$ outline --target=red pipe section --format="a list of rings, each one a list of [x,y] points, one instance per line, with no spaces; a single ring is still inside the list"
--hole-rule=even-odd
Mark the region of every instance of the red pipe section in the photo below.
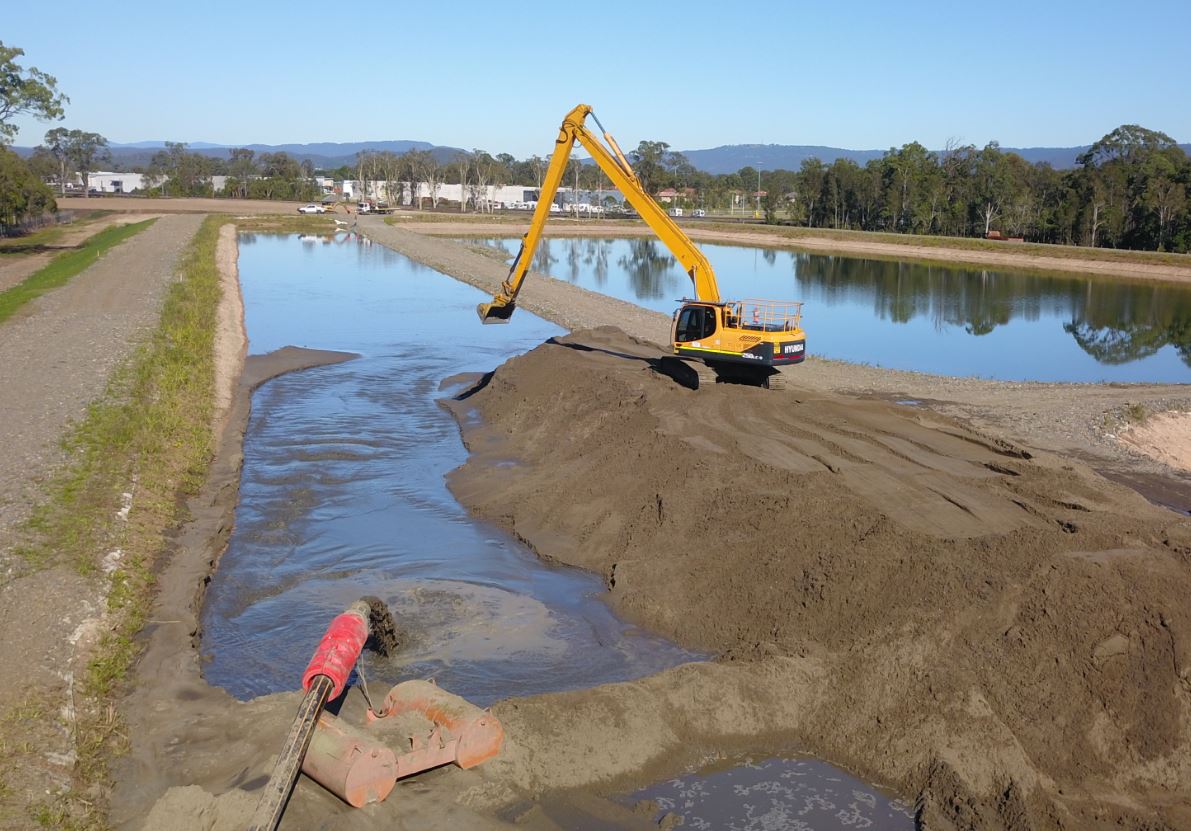
[[[366,612],[362,617],[354,608],[336,617],[327,629],[302,677],[302,690],[309,691],[314,679],[321,675],[331,679],[334,685],[327,701],[332,701],[340,695],[346,686],[349,677],[368,637],[368,620]]]

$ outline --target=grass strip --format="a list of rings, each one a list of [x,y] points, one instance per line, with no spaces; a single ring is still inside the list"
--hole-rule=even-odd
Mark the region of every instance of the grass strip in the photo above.
[[[0,324],[8,319],[25,304],[51,290],[62,286],[75,276],[98,260],[103,253],[151,225],[156,220],[150,219],[138,223],[110,227],[94,235],[78,248],[60,254],[45,266],[28,277],[18,285],[0,293]]]
[[[0,255],[17,255],[52,245],[58,242],[64,234],[66,226],[60,224],[42,228],[26,235],[9,237],[0,237]]]
[[[180,259],[178,277],[167,293],[157,330],[112,376],[105,392],[66,440],[73,460],[51,486],[47,501],[36,511],[30,524],[37,536],[37,556],[44,561],[70,564],[83,573],[98,573],[105,552],[122,552],[110,578],[104,632],[80,681],[75,734],[77,757],[74,789],[32,807],[32,817],[40,826],[63,829],[98,829],[106,826],[106,794],[109,783],[109,761],[124,748],[123,730],[114,705],[140,649],[135,639],[150,609],[156,562],[168,546],[167,534],[185,519],[185,497],[198,492],[213,454],[214,344],[220,288],[215,255],[219,229],[225,218],[208,217]]]

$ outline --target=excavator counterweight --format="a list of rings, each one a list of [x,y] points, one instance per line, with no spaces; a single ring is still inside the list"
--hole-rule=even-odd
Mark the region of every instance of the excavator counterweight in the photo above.
[[[693,283],[695,298],[684,300],[672,319],[672,342],[675,355],[701,360],[715,370],[720,379],[777,388],[776,374],[782,366],[798,363],[805,359],[805,334],[801,327],[801,303],[757,300],[722,301],[713,267],[703,253],[645,190],[615,140],[600,125],[603,141],[585,127],[585,120],[593,112],[589,105],[579,105],[564,117],[528,231],[500,289],[491,302],[476,307],[482,323],[506,323],[516,309],[516,299],[526,277],[575,142],[582,144],[596,163],[681,264]]]

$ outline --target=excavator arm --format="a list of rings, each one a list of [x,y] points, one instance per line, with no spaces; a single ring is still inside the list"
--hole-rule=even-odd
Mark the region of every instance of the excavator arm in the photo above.
[[[478,305],[477,311],[483,323],[506,323],[515,309],[516,299],[527,274],[573,148],[576,140],[584,147],[607,176],[682,265],[692,280],[696,297],[700,300],[718,303],[720,298],[714,271],[707,259],[657,202],[646,193],[618,145],[593,115],[607,145],[584,125],[587,117],[592,114],[591,106],[580,104],[564,117],[529,229],[499,291],[490,303]]]

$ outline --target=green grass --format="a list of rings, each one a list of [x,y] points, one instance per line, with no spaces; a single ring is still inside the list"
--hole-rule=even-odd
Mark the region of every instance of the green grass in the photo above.
[[[242,232],[303,233],[318,234],[330,234],[342,229],[335,225],[334,219],[345,221],[350,225],[355,218],[342,214],[303,215],[296,214],[266,214],[248,217],[236,218],[237,229]]]
[[[30,807],[32,819],[45,828],[102,828],[105,824],[106,794],[110,758],[124,749],[125,737],[113,704],[125,685],[140,648],[136,639],[150,609],[156,563],[168,544],[167,536],[184,518],[184,498],[198,491],[213,453],[214,343],[217,309],[221,293],[215,255],[219,227],[226,218],[209,217],[181,259],[178,281],[170,286],[156,331],[110,378],[107,389],[65,441],[73,461],[50,485],[46,500],[35,511],[28,525],[35,542],[24,550],[34,565],[68,565],[85,574],[98,574],[103,553],[119,548],[124,552],[119,566],[110,576],[105,631],[80,681],[75,736],[77,759],[74,789]],[[125,493],[133,494],[126,521],[117,518]]]
[[[76,217],[72,223],[49,226],[26,235],[14,237],[0,237],[0,255],[10,255],[25,254],[50,248],[60,241],[67,229],[85,225],[98,218],[108,215],[110,211],[95,210],[83,212],[76,212]]]
[[[156,220],[147,220],[139,223],[111,227],[96,234],[80,247],[60,254],[44,267],[31,275],[18,285],[0,293],[0,324],[11,317],[25,304],[53,289],[63,286],[75,276],[94,263],[105,252],[151,225]]]
[[[65,233],[65,226],[59,225],[53,225],[22,236],[12,237],[0,237],[0,254],[9,254],[26,253],[30,251],[39,250],[57,243]]]

